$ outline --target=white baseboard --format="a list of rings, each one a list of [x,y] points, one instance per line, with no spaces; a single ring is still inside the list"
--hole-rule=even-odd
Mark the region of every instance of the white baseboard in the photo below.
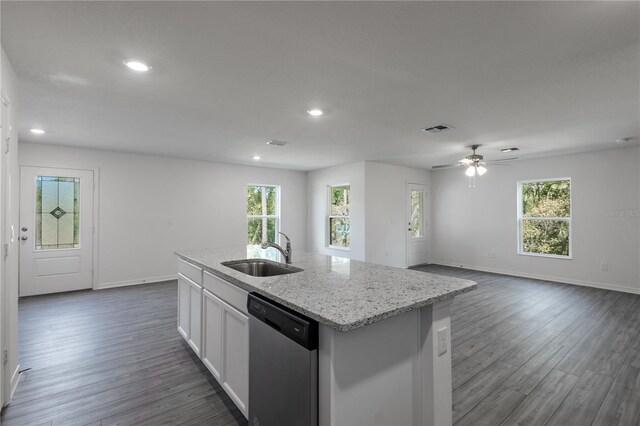
[[[100,283],[96,284],[93,288],[94,290],[98,290],[119,287],[135,285],[151,283],[162,282],[169,281],[177,279],[177,275],[170,275],[166,276],[154,277],[143,279],[130,280],[124,281],[104,283]]]
[[[534,274],[517,271],[486,267],[479,266],[463,265],[459,263],[455,263],[436,260],[433,260],[429,263],[445,266],[474,270],[505,275],[542,280],[589,287],[635,294],[640,294],[640,288],[636,288],[629,286],[623,286],[568,278],[551,276],[540,274]]]

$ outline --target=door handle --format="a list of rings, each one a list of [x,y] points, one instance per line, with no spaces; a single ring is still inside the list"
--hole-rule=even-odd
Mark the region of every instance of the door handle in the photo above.
[[[28,237],[26,236],[22,236],[21,239],[22,240],[24,241],[28,239]]]

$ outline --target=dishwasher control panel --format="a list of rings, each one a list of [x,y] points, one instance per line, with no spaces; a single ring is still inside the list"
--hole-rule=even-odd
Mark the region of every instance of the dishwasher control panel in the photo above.
[[[318,339],[318,323],[295,312],[294,311],[255,293],[252,293],[248,295],[247,308],[250,314],[254,317],[307,349],[312,350],[317,349]]]

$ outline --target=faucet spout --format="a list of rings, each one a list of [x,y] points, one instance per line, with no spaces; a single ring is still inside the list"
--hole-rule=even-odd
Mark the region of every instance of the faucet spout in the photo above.
[[[261,247],[262,249],[266,249],[270,247],[277,249],[281,253],[285,260],[287,264],[291,263],[292,255],[292,249],[291,242],[288,236],[281,232],[278,233],[285,237],[286,241],[286,248],[283,248],[278,244],[266,241],[262,242]]]

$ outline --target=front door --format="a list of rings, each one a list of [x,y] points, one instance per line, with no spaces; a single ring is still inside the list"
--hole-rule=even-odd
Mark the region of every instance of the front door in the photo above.
[[[406,188],[407,216],[407,232],[406,236],[407,248],[407,266],[410,267],[416,265],[427,263],[427,245],[426,232],[425,209],[425,200],[426,194],[424,185],[408,183]]]
[[[93,171],[22,166],[21,170],[20,213],[20,260],[19,295],[25,296],[93,288],[93,198],[94,180]]]

